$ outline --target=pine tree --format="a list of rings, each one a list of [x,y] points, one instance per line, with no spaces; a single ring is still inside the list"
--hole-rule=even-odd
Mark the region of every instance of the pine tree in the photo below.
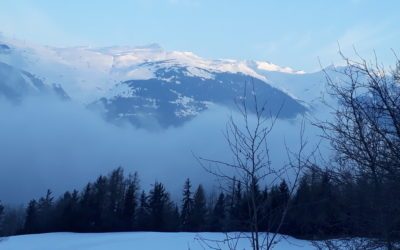
[[[26,210],[26,215],[24,227],[23,232],[29,234],[38,232],[37,231],[38,227],[37,222],[38,218],[38,214],[37,201],[35,200],[31,200],[28,205],[27,209]]]
[[[172,210],[171,203],[169,198],[169,194],[167,193],[163,184],[155,181],[153,188],[150,192],[149,197],[149,205],[150,225],[150,229],[154,231],[162,231],[166,230],[166,217]]]
[[[183,191],[182,206],[181,210],[180,219],[183,232],[184,231],[189,231],[193,230],[193,224],[192,226],[193,218],[193,201],[192,196],[190,179],[188,178],[185,182]]]
[[[68,224],[71,232],[72,231],[76,231],[78,230],[79,220],[80,205],[79,202],[79,193],[77,190],[73,190],[71,197],[71,199],[65,210],[66,215],[67,213],[67,218],[69,218],[69,222]]]
[[[74,190],[72,193],[68,192],[68,191],[64,193],[63,197],[60,198],[56,203],[54,207],[54,214],[53,223],[55,227],[53,230],[60,231],[78,231],[78,222],[79,202],[79,198],[78,191]]]
[[[2,236],[3,230],[3,221],[4,211],[4,207],[1,202],[0,200],[0,236]]]
[[[194,195],[193,213],[192,222],[192,229],[195,231],[201,231],[205,229],[206,220],[207,216],[207,211],[205,193],[203,188],[202,185],[199,185]]]
[[[108,180],[106,176],[100,176],[93,185],[93,189],[90,195],[89,199],[89,208],[88,212],[94,214],[90,216],[93,218],[90,225],[91,226],[90,231],[104,231],[108,228],[105,222],[105,218],[109,217],[109,212],[108,208],[110,208],[110,203],[108,199],[109,198],[107,190],[108,188],[108,184],[107,186]]]
[[[276,221],[276,226],[272,229],[274,230],[279,227],[278,225],[281,223],[282,219],[286,216],[285,213],[285,209],[290,201],[290,193],[289,188],[285,180],[282,180],[280,184],[278,189],[279,191],[278,198],[277,196],[278,202],[277,213],[275,214],[276,218],[274,218],[274,221]],[[281,227],[279,231],[282,233],[286,233],[289,228],[288,227],[288,220],[285,220]]]
[[[40,233],[45,232],[49,232],[53,230],[53,223],[52,219],[54,215],[53,212],[53,202],[54,196],[53,198],[51,190],[47,190],[46,194],[45,196],[40,198],[37,205],[38,211],[38,221],[37,221],[39,229],[38,229]]]
[[[311,200],[312,200],[312,196],[309,181],[308,175],[301,177],[297,191],[294,196],[293,201],[293,208],[291,212],[289,220],[292,226],[290,227],[292,228],[291,233],[297,236],[302,235],[306,235],[308,236],[311,232],[312,220],[312,216],[316,215],[311,213],[310,205],[314,205]]]
[[[180,216],[179,209],[177,204],[173,204],[171,203],[167,208],[166,214],[165,215],[166,221],[164,230],[170,232],[175,232],[179,231],[181,226],[180,221]]]
[[[109,200],[109,212],[113,214],[116,214],[121,211],[122,206],[124,197],[124,174],[123,169],[120,167],[110,173],[108,180],[108,188],[109,192],[108,196]]]
[[[4,212],[4,207],[1,202],[0,200],[0,219],[3,214]]]
[[[335,208],[335,204],[337,204],[336,198],[333,191],[333,186],[330,179],[328,172],[324,172],[320,178],[320,182],[318,186],[318,194],[320,202],[318,203],[318,207],[319,213],[318,220],[319,230],[323,232],[328,235],[336,235],[341,230],[337,228],[338,223],[337,218],[338,220],[338,212]]]
[[[111,172],[109,175],[107,184],[106,189],[106,201],[105,210],[102,217],[103,225],[104,230],[109,231],[120,231],[124,229],[125,222],[123,219],[123,210],[125,194],[124,172],[121,166]]]
[[[281,199],[281,205],[284,206],[285,206],[287,202],[288,202],[290,197],[290,193],[289,188],[285,180],[282,180],[282,181],[279,186],[279,190]]]
[[[221,192],[219,196],[212,212],[212,215],[210,227],[212,231],[219,232],[224,231],[225,227],[225,197],[224,193]]]
[[[50,210],[53,204],[54,196],[53,198],[51,190],[48,189],[45,196],[40,198],[38,204],[39,208],[44,212],[46,212]]]
[[[142,231],[146,231],[149,230],[149,217],[150,219],[149,210],[148,198],[146,195],[145,191],[142,191],[139,201],[139,207],[137,213],[137,219],[136,223],[135,228]]]
[[[241,182],[237,180],[237,183],[233,189],[230,208],[229,211],[229,228],[234,231],[239,231],[244,230],[244,222],[247,220],[245,215],[246,215],[248,211],[247,206],[244,202],[243,200],[242,193],[242,189]]]
[[[268,225],[270,217],[268,204],[269,194],[268,188],[266,185],[261,193],[261,198],[260,202],[261,206],[260,205],[259,221],[259,225],[260,230],[268,230]]]
[[[59,231],[71,231],[69,228],[70,215],[69,206],[72,197],[71,193],[67,191],[64,194],[56,203],[55,206],[54,219],[53,217],[54,223],[54,230]]]
[[[88,183],[85,187],[80,197],[79,204],[80,209],[79,209],[77,221],[78,221],[78,225],[77,230],[80,232],[84,232],[93,231],[94,229],[95,218],[96,216],[95,210],[94,191],[94,185],[90,183]]]
[[[129,230],[133,229],[134,224],[136,217],[136,212],[138,205],[138,194],[137,194],[139,187],[139,180],[138,175],[136,172],[131,179],[130,177],[130,180],[128,180],[127,189],[125,193],[124,203],[123,210],[123,220],[125,223],[124,230]]]
[[[281,194],[278,186],[274,185],[276,186],[272,186],[270,191],[269,194],[268,209],[267,207],[268,213],[268,231],[272,231],[276,228],[277,228],[280,222],[281,216],[282,205],[281,200]]]

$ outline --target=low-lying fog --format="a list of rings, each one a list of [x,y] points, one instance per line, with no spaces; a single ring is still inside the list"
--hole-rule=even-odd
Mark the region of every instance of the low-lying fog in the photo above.
[[[192,153],[209,158],[223,160],[231,159],[223,133],[230,114],[235,112],[224,107],[214,107],[181,127],[152,131],[137,129],[129,125],[118,127],[103,120],[101,116],[73,102],[64,102],[45,97],[28,98],[21,104],[16,106],[0,100],[0,199],[5,203],[19,203],[44,195],[47,189],[51,189],[55,195],[75,188],[79,190],[89,181],[95,180],[98,175],[107,173],[118,166],[122,166],[126,173],[137,171],[140,175],[142,188],[147,190],[155,180],[163,182],[175,198],[179,197],[185,178],[190,177],[194,185],[204,183],[208,186],[218,184],[213,176],[207,173],[199,166]],[[278,166],[284,164],[286,153],[284,146],[284,138],[291,148],[295,149],[299,139],[299,119],[295,121],[278,121],[269,139],[272,163]],[[314,128],[306,126],[306,136],[315,142],[319,139],[312,135],[316,133]]]

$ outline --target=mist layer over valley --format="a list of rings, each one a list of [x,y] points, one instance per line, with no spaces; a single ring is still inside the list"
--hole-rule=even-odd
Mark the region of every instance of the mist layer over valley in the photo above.
[[[188,52],[169,52],[156,45],[140,47],[115,47],[96,49],[83,47],[62,49],[31,44],[0,36],[4,43],[0,50],[0,76],[0,111],[1,115],[0,144],[0,196],[4,202],[16,204],[41,195],[49,188],[56,194],[73,189],[80,190],[85,183],[120,166],[124,168],[127,174],[137,171],[141,178],[141,187],[146,190],[156,180],[164,183],[177,198],[185,178],[190,177],[194,183],[201,183],[216,190],[220,184],[199,165],[194,155],[226,161],[233,160],[224,136],[229,116],[240,122],[235,103],[248,85],[248,95],[256,94],[262,102],[267,101],[270,115],[279,117],[268,139],[272,164],[280,168],[287,159],[285,144],[294,151],[299,144],[300,123],[305,118],[307,138],[311,138],[315,147],[319,140],[316,129],[309,125],[308,118],[317,114],[322,116],[320,98],[324,88],[324,74],[320,72],[309,74],[278,66],[268,62],[223,60],[208,60]]]
[[[180,194],[180,190],[186,177],[192,178],[194,183],[202,183],[217,187],[219,183],[199,165],[193,154],[220,160],[231,160],[224,136],[226,122],[231,114],[237,116],[235,111],[219,106],[214,106],[181,127],[173,127],[166,129],[154,130],[138,129],[128,123],[116,125],[105,121],[101,115],[73,102],[63,101],[47,96],[29,97],[17,106],[2,100],[0,105],[1,121],[0,162],[1,168],[0,181],[1,185],[0,194],[4,202],[18,203],[42,195],[49,188],[57,194],[66,190],[78,189],[101,174],[105,174],[121,165],[127,173],[138,172],[141,178],[141,185],[145,190],[156,180],[163,182],[175,193]],[[290,145],[295,145],[299,137],[299,120],[282,120],[277,123],[270,137],[272,164],[284,164],[284,140]]]

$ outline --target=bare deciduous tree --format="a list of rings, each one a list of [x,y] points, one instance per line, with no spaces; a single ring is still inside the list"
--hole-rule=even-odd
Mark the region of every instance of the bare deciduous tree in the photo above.
[[[336,166],[332,169],[343,182],[350,175],[355,179],[363,178],[372,189],[370,197],[372,205],[371,213],[364,218],[366,225],[358,225],[362,227],[368,227],[363,237],[371,238],[367,241],[354,243],[360,246],[352,249],[366,249],[370,246],[394,249],[400,238],[400,232],[394,231],[399,222],[392,216],[400,212],[400,87],[399,83],[400,75],[400,61],[396,59],[396,69],[388,69],[379,63],[375,56],[375,61],[368,62],[360,56],[355,61],[341,54],[347,66],[337,68],[334,74],[326,72],[327,80],[331,95],[337,100],[338,105],[332,107],[334,120],[321,122],[316,125],[322,129],[324,137],[329,140],[335,153]],[[329,241],[329,249],[334,249],[334,244],[340,241]]]
[[[268,138],[276,123],[280,113],[274,114],[268,113],[267,101],[261,103],[257,98],[256,91],[253,84],[250,93],[245,85],[244,95],[235,100],[236,106],[241,118],[240,122],[236,121],[231,115],[224,135],[233,158],[231,162],[210,159],[197,156],[198,161],[205,170],[223,181],[223,188],[229,186],[229,183],[240,183],[247,196],[246,201],[247,205],[248,217],[245,222],[245,232],[227,233],[224,239],[218,240],[199,238],[205,247],[213,249],[222,249],[222,246],[237,250],[239,240],[249,239],[253,250],[270,250],[284,237],[279,234],[287,216],[290,205],[290,197],[294,194],[303,169],[310,160],[302,157],[307,143],[304,139],[304,122],[302,123],[300,149],[295,153],[286,148],[287,155],[290,163],[283,166],[276,166],[271,163]],[[283,180],[288,183],[288,196],[283,204],[273,210],[265,211],[266,204],[259,194],[259,184],[265,185],[269,189]]]

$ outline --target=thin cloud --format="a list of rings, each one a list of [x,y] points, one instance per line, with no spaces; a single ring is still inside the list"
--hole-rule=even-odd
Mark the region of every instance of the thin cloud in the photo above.
[[[389,63],[394,60],[388,54],[392,48],[389,47],[385,48],[385,46],[389,41],[393,41],[394,38],[399,35],[399,31],[392,31],[390,26],[386,23],[381,23],[374,26],[368,26],[360,25],[352,27],[343,32],[343,33],[337,40],[325,45],[317,51],[314,55],[315,58],[320,58],[323,64],[323,65],[334,64],[341,65],[343,61],[339,54],[339,48],[346,56],[355,57],[355,51],[368,60],[373,59],[374,55],[374,51],[378,52],[378,58],[383,61]],[[321,70],[319,68],[315,70]]]
[[[16,36],[30,41],[34,36],[35,40],[47,45],[52,45],[65,46],[68,44],[57,42],[58,41],[73,41],[77,42],[82,41],[82,39],[74,36],[70,33],[66,32],[57,22],[54,18],[52,18],[40,9],[33,5],[25,3],[23,4],[19,4],[12,10],[4,8],[0,10],[0,31],[6,35],[11,37]]]

